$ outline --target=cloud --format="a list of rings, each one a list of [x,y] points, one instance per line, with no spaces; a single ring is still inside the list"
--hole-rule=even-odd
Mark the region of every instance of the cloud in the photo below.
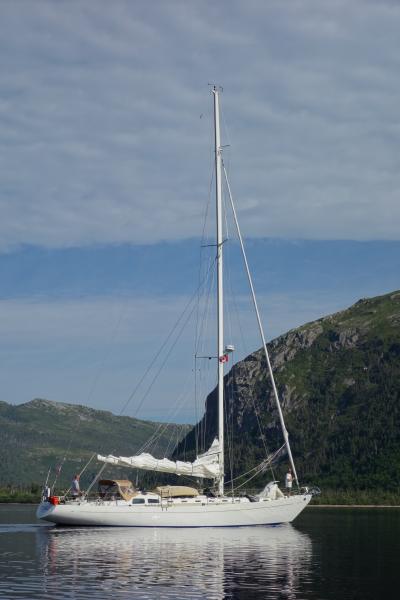
[[[389,2],[303,2],[231,2],[228,12],[223,3],[202,2],[101,3],[3,2],[0,29],[0,133],[2,161],[0,165],[0,249],[5,250],[28,242],[50,248],[126,242],[143,243],[180,239],[200,234],[200,218],[212,171],[211,100],[207,92],[207,81],[222,83],[226,141],[232,145],[225,152],[244,230],[247,235],[323,239],[399,239],[399,184],[398,55],[399,5]]]

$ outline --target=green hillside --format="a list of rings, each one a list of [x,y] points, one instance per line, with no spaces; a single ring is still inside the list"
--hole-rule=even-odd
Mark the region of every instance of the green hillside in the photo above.
[[[393,493],[400,493],[400,291],[383,296],[361,300],[348,309],[290,331],[269,343],[269,350],[297,468],[301,482],[317,484],[326,489],[386,490]],[[259,350],[234,366],[225,378],[227,437],[233,439],[233,456],[226,454],[226,464],[233,460],[233,474],[241,473],[262,460],[265,455],[262,439],[263,434],[269,450],[278,448],[283,444],[263,352]],[[216,390],[207,399],[205,416],[177,449],[177,454],[183,455],[183,448],[195,448],[195,435],[205,448],[211,442],[217,430],[209,425],[216,421]],[[286,458],[274,474],[281,479],[288,463]]]
[[[0,455],[0,486],[16,486],[27,487],[32,483],[43,484],[49,468],[51,468],[51,482],[54,478],[57,465],[63,464],[59,482],[60,486],[68,484],[75,472],[80,471],[94,453],[115,453],[128,455],[136,452],[155,432],[157,438],[150,451],[156,455],[171,454],[176,444],[187,431],[189,426],[161,425],[128,417],[116,416],[109,412],[91,409],[87,407],[38,399],[16,406],[0,401],[0,428],[1,432]],[[89,480],[100,464],[93,460],[84,476],[83,483]],[[133,475],[127,470],[108,467],[115,474],[125,477]]]

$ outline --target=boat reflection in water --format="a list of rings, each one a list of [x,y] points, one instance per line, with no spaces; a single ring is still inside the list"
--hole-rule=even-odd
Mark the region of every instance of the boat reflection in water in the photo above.
[[[65,596],[101,598],[109,597],[166,598],[236,598],[249,595],[253,598],[297,598],[308,578],[311,566],[312,546],[309,536],[296,530],[293,526],[288,524],[275,527],[264,527],[229,529],[83,529],[41,528],[38,532],[43,573],[43,593],[56,598],[61,588]]]

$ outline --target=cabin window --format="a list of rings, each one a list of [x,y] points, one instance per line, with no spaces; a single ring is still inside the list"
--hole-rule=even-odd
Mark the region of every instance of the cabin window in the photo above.
[[[145,503],[145,499],[143,498],[135,498],[132,500],[132,504],[143,504]]]
[[[149,498],[148,500],[148,504],[159,504],[159,500],[157,499],[153,499]]]

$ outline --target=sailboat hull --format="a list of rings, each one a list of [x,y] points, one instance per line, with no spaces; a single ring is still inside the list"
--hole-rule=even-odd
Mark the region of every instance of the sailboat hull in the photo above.
[[[311,495],[305,494],[264,502],[253,502],[208,505],[182,504],[165,507],[157,506],[141,506],[125,504],[100,504],[92,502],[79,502],[67,504],[53,505],[48,502],[43,502],[38,506],[37,515],[39,519],[62,525],[88,526],[127,527],[232,527],[266,525],[271,525],[291,522],[298,516],[311,500]]]

